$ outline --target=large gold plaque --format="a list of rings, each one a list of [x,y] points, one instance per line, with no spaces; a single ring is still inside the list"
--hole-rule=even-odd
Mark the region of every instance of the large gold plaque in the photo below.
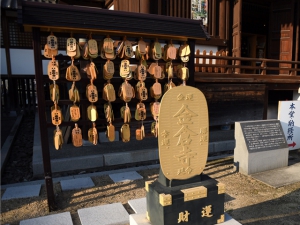
[[[208,112],[206,99],[202,92],[196,88],[188,86],[180,86],[167,91],[164,95],[161,101],[159,116],[159,125],[158,140],[160,164],[163,174],[170,180],[175,179],[184,180],[192,177],[196,175],[200,175],[204,169],[206,164],[208,153],[209,135]]]

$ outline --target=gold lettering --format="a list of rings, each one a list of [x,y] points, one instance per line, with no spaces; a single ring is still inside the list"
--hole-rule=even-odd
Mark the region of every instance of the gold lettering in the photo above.
[[[179,215],[178,219],[178,223],[184,222],[188,222],[188,217],[190,214],[186,209],[185,212],[180,212]]]
[[[212,205],[207,205],[209,206],[206,206],[202,208],[202,217],[212,217],[213,216],[212,211]]]
[[[192,102],[193,98],[193,94],[187,94],[185,99],[187,100],[191,100]]]
[[[178,102],[179,101],[184,100],[184,95],[183,95],[180,93],[177,97]]]
[[[165,138],[168,137],[169,133],[168,131],[164,130],[161,135],[164,139]]]
[[[168,139],[162,139],[161,144],[163,146],[169,146],[170,144],[170,140]]]

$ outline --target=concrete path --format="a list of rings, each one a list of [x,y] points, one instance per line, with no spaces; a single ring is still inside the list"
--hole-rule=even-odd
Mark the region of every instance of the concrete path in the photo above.
[[[78,178],[67,180],[63,180],[60,182],[62,190],[62,191],[75,190],[81,189],[94,187],[95,186],[91,178],[89,177],[85,177],[83,178]]]
[[[70,212],[63,212],[65,213],[60,213],[36,218],[20,221],[20,225],[59,225],[73,225],[73,224]]]
[[[254,178],[270,186],[277,188],[288,185],[293,183],[300,182],[300,163],[294,163],[296,164],[286,167],[262,172],[250,175]]]
[[[144,178],[135,171],[132,171],[130,172],[114,173],[109,175],[110,178],[116,183],[122,182],[126,182],[140,179],[142,179]]]
[[[22,198],[35,197],[40,195],[41,185],[39,184],[35,185],[26,185],[19,187],[11,187],[6,189],[2,197],[2,200],[8,200]]]
[[[121,203],[112,203],[114,204],[103,205],[94,207],[86,208],[78,210],[78,214],[82,225],[97,225],[101,224],[106,225],[111,225],[115,224],[122,225],[127,225],[129,222],[129,215],[126,210]]]

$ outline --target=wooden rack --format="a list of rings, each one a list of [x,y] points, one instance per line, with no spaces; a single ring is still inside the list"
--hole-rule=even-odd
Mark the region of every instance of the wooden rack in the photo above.
[[[53,32],[58,38],[63,37],[68,37],[72,31],[74,36],[78,35],[86,35],[92,32],[94,37],[102,38],[107,35],[114,36],[120,38],[125,35],[129,38],[136,39],[142,37],[149,42],[155,38],[158,38],[160,42],[165,43],[171,39],[174,43],[179,43],[184,41],[188,42],[191,52],[190,58],[187,64],[190,74],[189,85],[194,85],[194,63],[195,41],[209,39],[209,35],[205,31],[199,21],[187,19],[156,15],[123,12],[66,5],[48,4],[40,3],[36,2],[22,1],[22,7],[18,12],[19,22],[26,31],[32,31],[33,35],[33,44],[38,104],[38,112],[40,120],[40,129],[44,171],[48,205],[50,211],[57,209],[53,187],[48,135],[47,129],[49,125],[45,116],[46,110],[50,103],[46,99],[44,86],[49,82],[43,75],[42,60],[46,59],[41,54],[41,48],[46,43],[41,43],[40,37],[42,32]],[[116,71],[113,81],[117,87],[123,81],[118,76]],[[99,58],[94,60],[100,72],[104,61]],[[69,57],[61,56],[57,56],[56,60],[69,60]],[[71,102],[67,100],[61,100],[58,104],[70,104]],[[85,85],[86,79],[82,79],[83,86]],[[86,126],[84,119],[81,125]],[[68,122],[64,122],[64,125],[69,126]],[[114,65],[118,65],[118,60],[116,60]],[[95,81],[101,83],[101,79]],[[99,119],[99,123],[104,122]]]

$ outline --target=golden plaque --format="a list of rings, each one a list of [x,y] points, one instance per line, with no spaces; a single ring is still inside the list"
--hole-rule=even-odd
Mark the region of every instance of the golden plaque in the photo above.
[[[181,180],[188,179],[196,175],[200,175],[203,171],[205,167],[208,155],[209,135],[208,112],[207,103],[204,94],[199,89],[189,86],[181,86],[169,90],[165,93],[161,101],[159,116],[159,126],[158,137],[159,155],[162,172],[169,180],[177,179]]]

